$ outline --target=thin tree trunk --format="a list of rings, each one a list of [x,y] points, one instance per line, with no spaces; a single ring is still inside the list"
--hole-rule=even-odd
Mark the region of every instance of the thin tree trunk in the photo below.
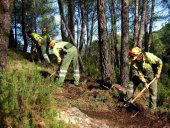
[[[121,61],[120,60],[121,64],[120,72],[121,76],[121,85],[125,87],[127,87],[127,85],[129,81],[129,55],[128,57],[129,53],[128,55],[129,45],[128,41],[129,37],[129,14],[128,10],[129,6],[129,0],[122,0],[122,10],[121,14],[122,18],[121,23],[122,34],[121,43],[121,59],[120,57]]]
[[[102,78],[103,82],[106,82],[111,83],[111,78],[110,67],[109,50],[108,51],[109,46],[107,36],[107,29],[106,12],[106,0],[97,0],[97,7],[98,23],[98,32],[99,36],[100,50],[101,66],[101,70]]]
[[[62,39],[64,41],[68,41],[68,37],[65,31],[64,27],[64,23],[62,19],[60,17],[60,27]]]
[[[76,21],[77,29],[77,39],[76,44],[77,42],[77,47],[79,47],[79,22],[77,17]]]
[[[75,12],[74,9],[75,11],[74,6],[74,0],[69,0],[68,3],[68,10],[69,8],[68,14],[69,12],[68,19],[68,25],[71,32],[74,40],[75,40],[75,36],[74,23],[74,16]]]
[[[91,53],[91,47],[93,36],[93,32],[95,19],[96,7],[93,12],[92,18],[91,21],[92,19],[91,24],[90,33],[90,37],[89,50],[89,56]]]
[[[146,52],[146,49],[148,46],[147,47],[148,43],[148,6],[146,9],[146,15],[144,29],[145,29],[144,32],[145,33],[144,40],[145,50]]]
[[[114,3],[115,1],[114,0],[110,0],[110,6],[109,6],[111,17],[111,27],[112,25],[111,29],[111,33],[113,37],[113,40],[111,37],[111,45],[110,43],[111,47],[110,45],[111,53],[111,64],[114,69],[115,66],[116,58],[115,55],[116,57],[115,52],[114,44],[115,46],[114,41],[114,26],[115,28],[114,23]]]
[[[16,0],[14,0],[14,18],[15,22],[14,20],[15,30],[15,36],[14,34],[15,40],[15,44],[14,42],[15,46],[14,48],[17,49],[18,45],[17,31],[17,17],[16,4]]]
[[[148,0],[142,0],[142,6],[143,4],[142,13],[141,22],[140,27],[138,41],[138,47],[142,48],[142,41],[144,33],[144,26],[146,19],[145,21],[146,15],[147,1]]]
[[[147,48],[146,51],[149,51],[151,46],[152,38],[152,34],[153,22],[154,12],[155,4],[155,0],[152,0],[152,8],[151,12],[150,25],[149,30],[148,41],[148,45],[146,46],[149,46],[145,48]]]
[[[114,55],[114,65],[118,67],[119,67],[119,55],[117,46],[118,42],[117,33],[117,27],[116,23],[117,25],[116,21],[117,23],[116,9],[116,0],[111,0],[111,4],[110,2],[111,6],[111,14],[112,26],[113,40],[114,38],[113,43],[113,47],[112,51]]]
[[[137,46],[138,37],[139,27],[139,0],[135,0],[135,15],[134,24],[134,28],[133,39],[134,47]]]
[[[37,32],[37,20],[36,7],[36,0],[32,1],[34,2],[34,11],[33,9],[34,13],[34,21],[33,19],[34,23],[34,31]]]
[[[7,47],[11,48],[15,48],[15,46],[14,33],[12,27],[10,29],[9,42],[9,46]]]
[[[80,45],[79,50],[81,53],[81,51],[83,47],[84,42],[85,28],[86,19],[85,16],[85,9],[84,4],[82,0],[79,0],[80,7],[81,11],[81,17],[82,21],[81,26],[81,30],[80,41]]]
[[[74,46],[75,45],[76,47],[76,44],[70,30],[67,24],[66,23],[64,15],[64,10],[63,12],[62,4],[61,0],[58,0],[59,9],[60,11],[61,19],[63,20],[64,24],[69,36],[70,36],[70,38]],[[79,54],[79,58],[80,66],[81,70],[84,71],[84,67],[83,62]]]
[[[88,48],[90,37],[90,27],[89,20],[90,22],[89,17],[89,11],[88,13],[86,9],[87,14],[86,15],[86,30],[87,36],[86,41],[87,39],[87,45],[86,45]]]
[[[7,52],[9,39],[10,27],[10,23],[11,17],[12,7],[13,1],[11,0],[1,0],[0,3],[0,72],[2,72],[5,68],[7,61]]]
[[[26,30],[25,26],[26,28],[25,21],[25,0],[22,0],[22,10],[21,14],[22,12],[21,17],[22,17],[21,22],[22,30],[22,34],[24,42],[24,44],[23,51],[26,52],[27,52],[28,42],[27,41],[26,32],[25,28]]]

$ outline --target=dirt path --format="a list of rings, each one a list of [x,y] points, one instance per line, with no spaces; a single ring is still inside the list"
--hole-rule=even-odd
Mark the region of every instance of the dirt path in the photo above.
[[[64,105],[63,106],[71,107],[75,107],[79,108],[82,112],[93,118],[103,121],[112,128],[122,128],[127,127],[132,128],[136,128],[140,127],[145,128],[170,128],[170,113],[162,112],[158,112],[154,114],[149,113],[145,111],[140,112],[132,111],[128,111],[127,109],[116,106],[118,102],[113,92],[111,91],[105,90],[100,87],[94,82],[88,82],[83,84],[82,84],[78,87],[75,86],[71,84],[66,84],[62,90],[62,91],[56,94],[56,97],[59,102],[61,101]]]

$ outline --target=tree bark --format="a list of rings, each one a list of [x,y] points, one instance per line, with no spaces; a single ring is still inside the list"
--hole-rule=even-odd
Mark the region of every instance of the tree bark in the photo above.
[[[7,52],[9,39],[10,27],[11,14],[12,10],[11,11],[13,2],[12,0],[1,0],[0,3],[0,71],[3,71],[5,68],[7,61]]]
[[[150,22],[149,31],[148,40],[147,44],[146,51],[149,51],[151,46],[152,38],[152,34],[153,22],[154,12],[155,4],[155,0],[152,0],[152,4],[151,15]]]
[[[142,48],[142,41],[144,33],[144,25],[146,20],[145,19],[146,15],[147,1],[148,0],[142,0],[142,6],[143,4],[142,13],[141,22],[140,27],[138,41],[138,47]]]
[[[113,44],[112,53],[114,62],[114,66],[120,67],[119,64],[119,55],[117,46],[118,42],[117,33],[117,23],[116,8],[116,0],[111,0],[110,3],[111,7],[110,12],[111,10],[111,15],[112,29],[113,40]]]
[[[61,18],[60,16],[60,26],[62,39],[64,41],[68,41],[68,37],[65,31],[64,27],[64,23],[62,19]]]
[[[114,3],[115,1],[114,0],[110,0],[110,6],[109,6],[111,17],[111,35],[113,36],[113,40],[111,37],[111,45],[110,43],[111,47],[110,45],[111,53],[111,64],[113,68],[115,67],[116,57],[114,45],[115,45],[114,42],[114,26],[115,28],[114,23]]]
[[[128,55],[129,45],[128,41],[129,37],[129,15],[128,11],[129,5],[129,0],[122,0],[122,10],[121,14],[122,18],[121,23],[122,36],[121,41],[121,59],[120,57],[121,61],[120,60],[121,64],[120,72],[121,76],[121,85],[125,87],[127,87],[127,85],[129,81],[129,53]]]
[[[70,30],[67,24],[66,23],[65,17],[64,16],[64,12],[62,7],[62,3],[61,0],[58,0],[59,9],[60,11],[61,19],[63,20],[64,24],[69,36],[70,36],[70,38],[74,46],[75,45],[76,47],[76,44]],[[80,66],[81,70],[84,71],[84,67],[83,62],[79,54],[79,58]]]
[[[144,33],[145,33],[145,36],[144,37],[145,52],[147,47],[149,47],[147,46],[148,45],[148,7],[146,8],[145,25],[144,25]],[[148,6],[148,5],[147,5]]]
[[[68,18],[68,25],[71,32],[74,40],[75,40],[75,35],[74,22],[74,16],[75,12],[74,5],[74,0],[68,0],[68,10],[69,8],[68,15],[69,13]]]
[[[106,0],[97,0],[97,7],[98,23],[98,30],[99,38],[100,50],[101,66],[101,70],[102,78],[103,82],[107,82],[111,83],[111,78],[110,67],[109,50],[108,51],[109,47],[107,36],[107,29],[106,12]]]
[[[89,44],[90,38],[90,23],[89,25],[90,21],[89,16],[89,12],[90,11],[86,10],[86,36],[87,34],[86,43],[87,41],[86,46],[86,50],[87,52],[87,48]]]
[[[21,22],[22,30],[22,34],[24,42],[24,44],[23,51],[26,52],[27,52],[28,42],[27,41],[26,32],[25,28],[26,30],[25,19],[25,0],[22,0],[22,10],[21,14],[22,12],[21,17],[22,17]]]
[[[14,33],[12,27],[10,29],[9,42],[9,46],[7,47],[11,48],[15,48],[15,46]]]
[[[82,21],[81,25],[81,29],[80,42],[79,52],[81,52],[81,51],[83,47],[84,42],[85,28],[86,19],[85,16],[85,9],[84,4],[82,0],[79,0],[80,7],[81,11],[81,17]]]
[[[89,56],[91,53],[91,47],[93,36],[93,32],[95,20],[96,9],[98,8],[95,8],[92,15],[91,22],[90,35],[89,39],[90,37],[89,42]]]
[[[34,10],[34,20],[33,18],[34,24],[34,31],[37,32],[37,20],[36,7],[36,0],[33,0],[34,8],[33,12]]]
[[[14,16],[15,24],[14,22],[15,26],[15,36],[14,34],[15,40],[15,44],[14,42],[15,46],[14,48],[17,49],[18,45],[17,31],[17,15],[16,4],[16,0],[14,0]]]
[[[133,39],[134,47],[138,46],[137,45],[138,38],[139,26],[139,0],[135,0],[135,15],[134,24],[134,28]]]

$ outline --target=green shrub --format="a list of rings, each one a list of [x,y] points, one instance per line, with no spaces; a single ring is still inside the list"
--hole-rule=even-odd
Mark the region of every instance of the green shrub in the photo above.
[[[158,107],[166,109],[169,109],[170,111],[170,103],[169,105],[170,99],[170,91],[167,86],[166,88],[165,85],[161,83],[159,83],[158,86]]]
[[[20,127],[24,128],[35,127],[40,121],[45,120],[49,126],[54,124],[54,118],[57,113],[56,102],[54,98],[54,92],[56,89],[53,82],[52,82],[41,77],[39,71],[37,67],[35,67],[31,69],[24,69],[16,70],[11,73],[4,72],[2,76],[0,90],[0,97],[1,121],[1,125],[0,126],[10,126],[20,128]]]

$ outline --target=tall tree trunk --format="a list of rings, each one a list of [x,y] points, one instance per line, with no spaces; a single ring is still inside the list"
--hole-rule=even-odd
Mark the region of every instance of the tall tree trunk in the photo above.
[[[87,42],[86,46],[88,47],[90,38],[90,27],[89,20],[90,22],[89,17],[89,13],[86,9],[87,14],[86,12],[86,32],[87,36],[86,41],[87,39],[86,43]]]
[[[37,20],[36,7],[36,0],[33,0],[34,4],[34,11],[33,9],[34,13],[34,20],[33,18],[34,24],[34,31],[37,32]]]
[[[69,0],[68,3],[68,10],[69,8],[68,14],[69,12],[68,19],[68,25],[71,32],[74,40],[75,40],[75,35],[74,22],[74,16],[75,12],[74,5],[74,0]]]
[[[129,15],[128,11],[129,5],[129,0],[122,0],[122,10],[121,14],[122,18],[121,23],[122,36],[121,41],[121,58],[119,59],[121,59],[120,63],[121,61],[121,66],[120,70],[121,76],[121,85],[125,87],[127,87],[127,83],[129,82],[129,55],[128,57],[129,53],[128,55],[129,45],[128,41],[129,37]]]
[[[11,13],[12,5],[13,1],[11,0],[1,0],[0,3],[0,72],[3,71],[4,67],[5,68],[7,61],[7,52],[9,39],[10,27]]]
[[[146,51],[149,51],[151,46],[152,38],[152,34],[153,22],[154,12],[155,4],[155,0],[152,0],[152,7],[151,12],[150,25],[149,30],[148,41],[146,49]]]
[[[77,28],[77,39],[76,41],[77,45],[77,49],[79,46],[79,24],[78,17],[75,22],[76,22]]]
[[[67,24],[66,23],[65,16],[64,18],[64,13],[61,0],[58,0],[59,9],[60,11],[61,19],[63,20],[64,24],[69,36],[70,36],[70,38],[74,46],[75,45],[76,47],[76,44],[70,30]],[[79,54],[79,58],[80,66],[81,70],[84,71],[84,67],[83,62]]]
[[[115,67],[116,57],[115,58],[116,55],[114,45],[114,26],[115,28],[114,23],[114,3],[115,1],[114,0],[110,0],[110,6],[109,6],[111,17],[111,27],[112,25],[111,29],[111,33],[113,37],[113,40],[111,37],[111,47],[110,45],[111,53],[111,57],[112,55],[111,60],[111,64],[113,68]]]
[[[14,34],[15,40],[15,44],[14,42],[15,46],[14,48],[17,49],[18,45],[17,31],[17,15],[16,4],[16,0],[14,0],[14,21],[15,19],[14,23],[15,27],[14,26],[15,30],[15,36]]]
[[[68,37],[65,31],[64,27],[64,23],[62,19],[61,18],[60,16],[60,27],[62,39],[64,41],[68,41]]]
[[[97,0],[97,7],[98,23],[98,32],[99,36],[100,50],[101,65],[101,69],[102,79],[104,82],[108,82],[111,83],[111,78],[110,67],[109,50],[108,51],[109,47],[107,36],[107,29],[106,12],[106,0]]]
[[[146,15],[144,29],[144,34],[145,32],[144,39],[145,50],[146,52],[146,48],[149,46],[147,46],[148,42],[148,6],[146,9]]]
[[[25,0],[22,0],[22,10],[21,14],[22,12],[21,17],[22,17],[21,22],[22,30],[22,34],[24,42],[24,44],[23,51],[26,52],[27,52],[28,42],[27,41],[26,32],[25,28],[26,30],[25,19]]]
[[[111,10],[110,8],[111,14],[112,28],[113,42],[113,47],[112,52],[114,59],[114,66],[120,67],[119,66],[119,55],[117,46],[118,42],[117,33],[117,27],[116,23],[117,25],[116,21],[117,23],[116,8],[116,0],[111,0],[110,3],[111,1],[110,6],[111,4]]]
[[[81,17],[82,21],[81,26],[81,30],[80,41],[80,45],[79,50],[81,53],[81,51],[83,47],[84,42],[85,28],[86,19],[85,16],[85,9],[84,4],[82,0],[79,0],[80,7],[81,11]]]
[[[91,47],[93,36],[93,32],[95,19],[96,9],[98,8],[95,8],[92,15],[91,22],[90,34],[89,45],[89,56],[91,53]]]
[[[138,41],[138,47],[142,48],[142,41],[144,33],[144,26],[146,19],[145,21],[146,15],[147,1],[148,0],[142,0],[142,6],[143,4],[142,13],[141,22],[140,27]]]
[[[139,27],[139,0],[135,0],[135,15],[134,24],[134,28],[133,39],[134,47],[137,46],[138,37]]]
[[[15,46],[14,33],[12,27],[10,29],[9,42],[9,46],[7,47],[11,48],[15,48]]]

